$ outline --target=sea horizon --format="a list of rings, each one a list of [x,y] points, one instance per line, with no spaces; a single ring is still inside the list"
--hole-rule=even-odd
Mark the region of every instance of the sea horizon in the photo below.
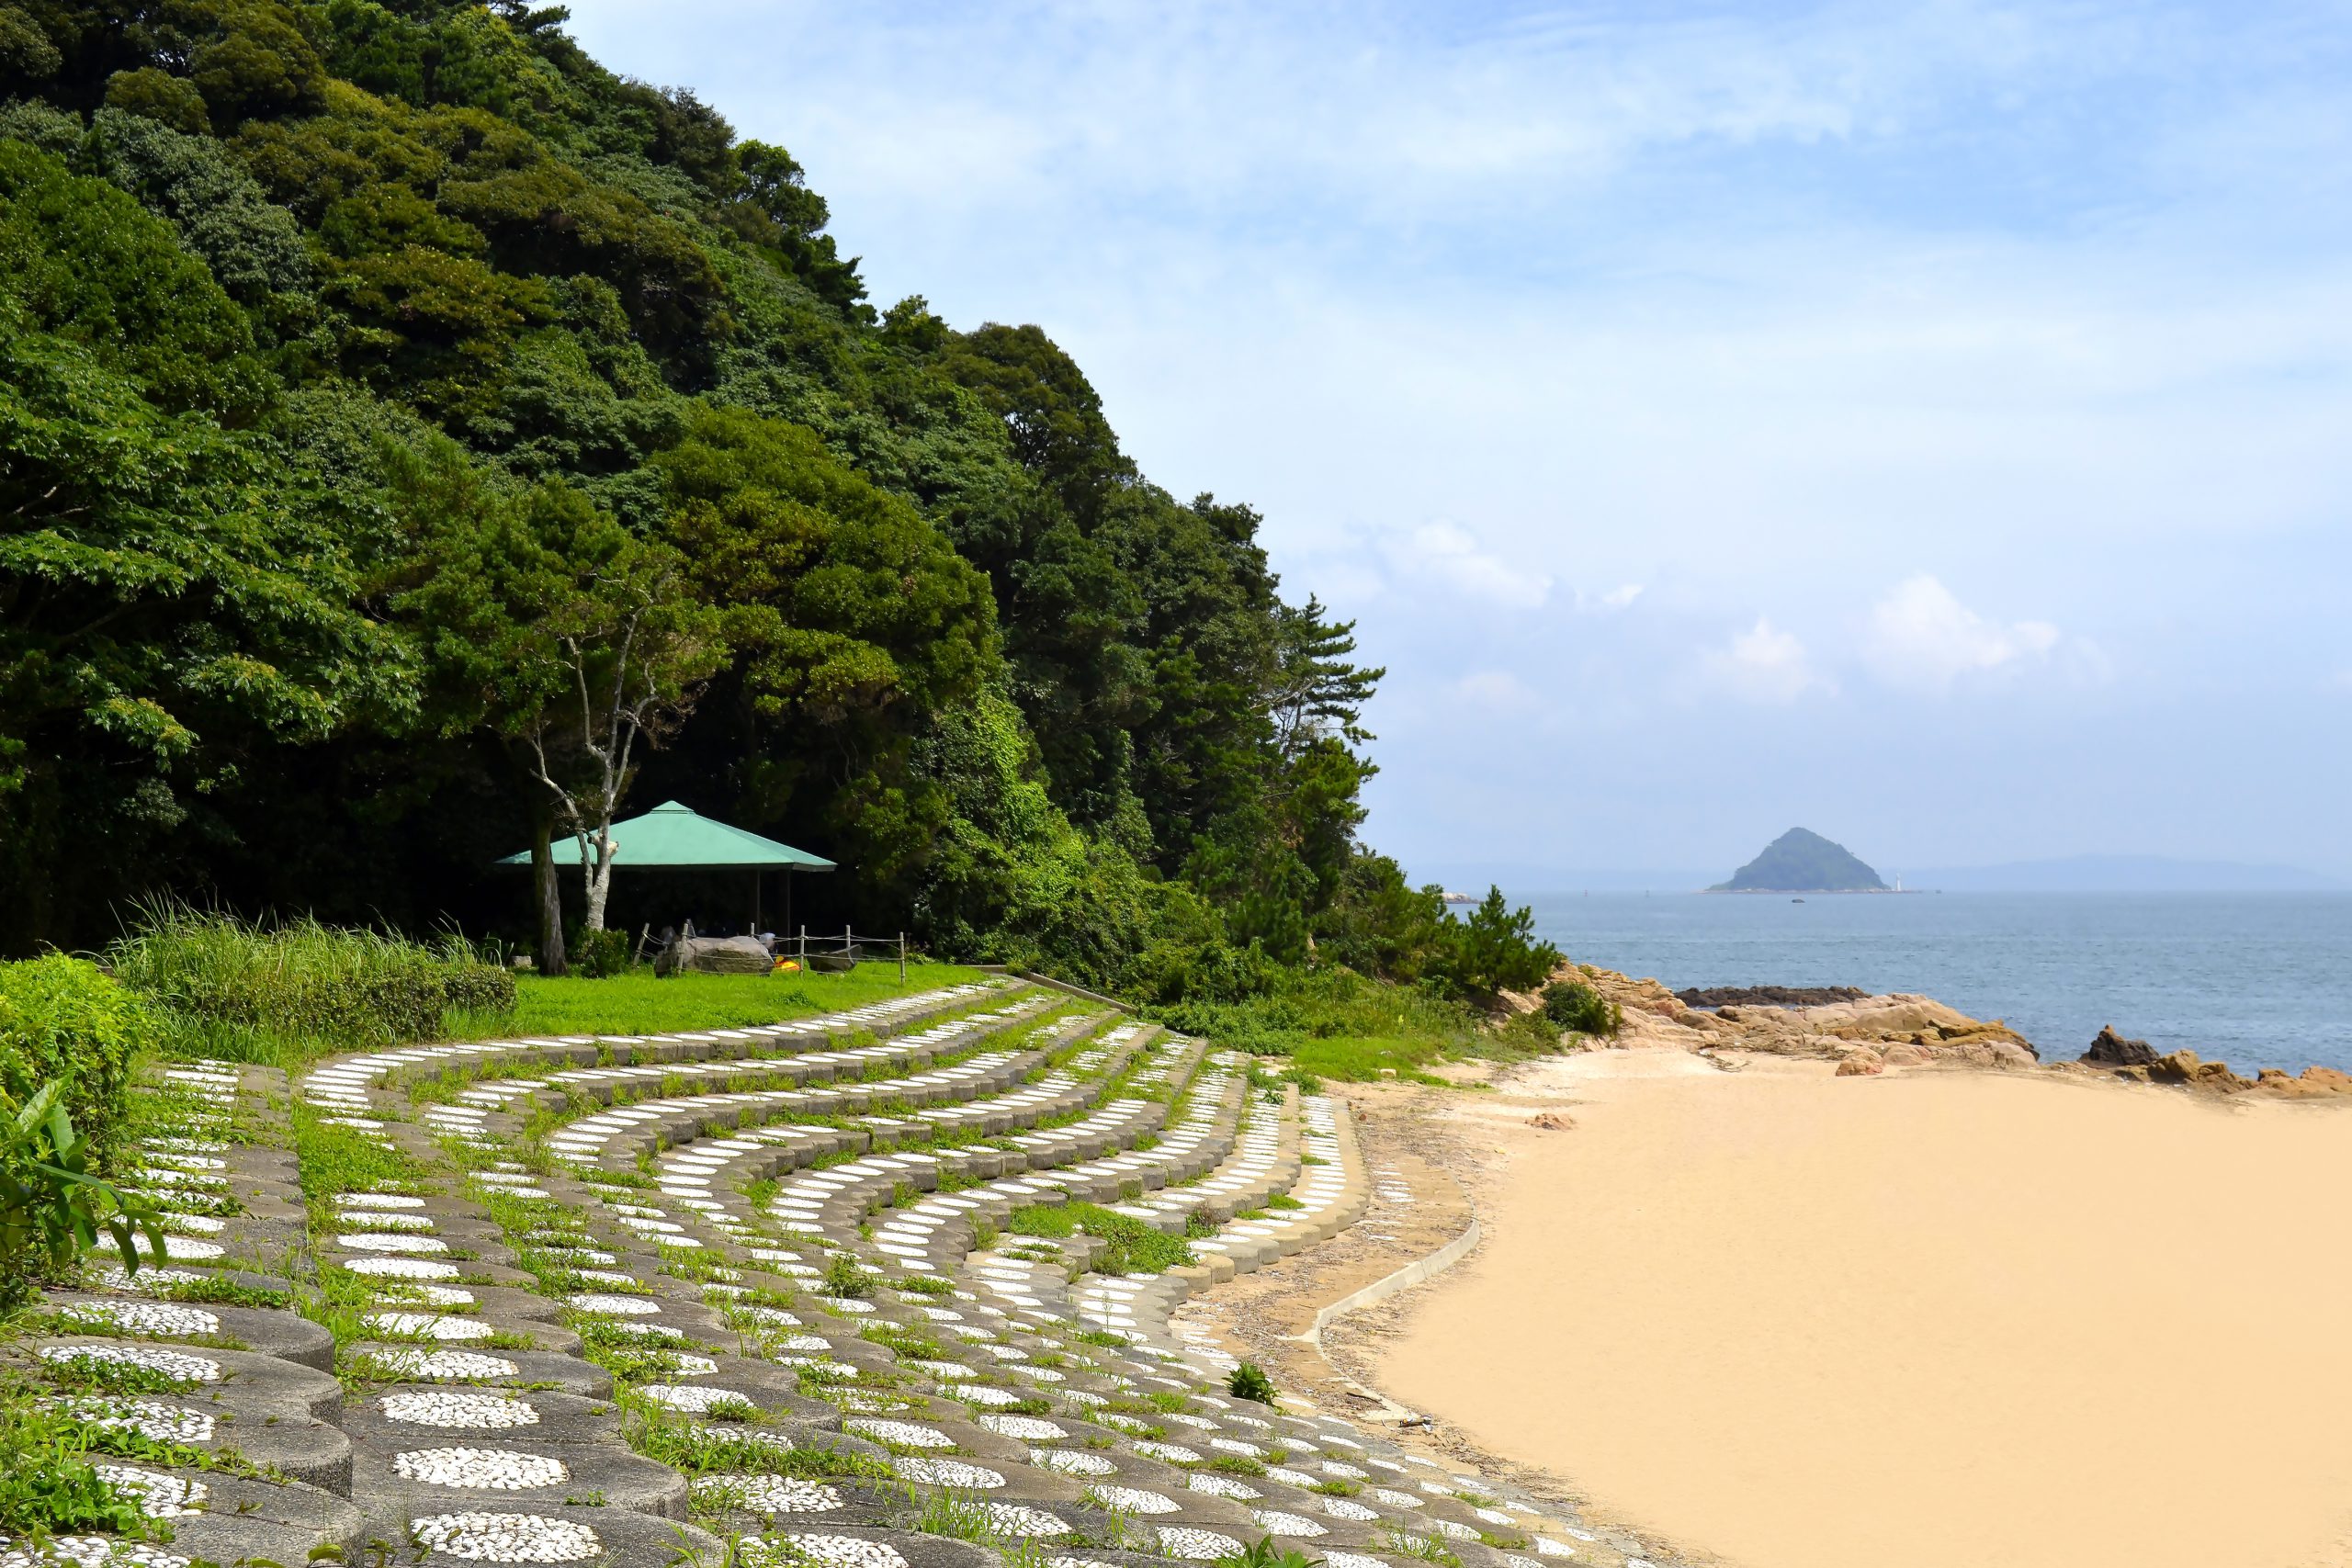
[[[1925,994],[1979,1018],[2003,1018],[2052,1061],[2077,1056],[2103,1026],[2166,1051],[2187,1048],[2250,1074],[2260,1067],[2352,1066],[2352,891],[2324,890],[2233,893],[1920,892],[1919,896],[1856,897],[1804,895],[1723,897],[1694,889],[1673,892],[1542,891],[1504,889],[1533,913],[1536,932],[1573,959],[1685,989],[1730,986],[1856,987],[1867,991]]]

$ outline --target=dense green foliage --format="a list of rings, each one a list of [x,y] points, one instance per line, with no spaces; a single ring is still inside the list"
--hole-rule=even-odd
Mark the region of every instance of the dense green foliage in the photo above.
[[[58,1085],[58,1101],[82,1139],[101,1155],[112,1146],[120,1122],[132,1063],[155,1029],[154,1016],[137,995],[88,962],[51,953],[31,961],[0,964],[0,1094],[17,1106],[27,1105],[48,1085]]]
[[[603,826],[663,796],[820,852],[849,870],[799,894],[802,916],[917,934],[944,956],[1023,961],[1165,1002],[1264,994],[1285,971],[1329,965],[1458,992],[1524,982],[1526,932],[1463,928],[1359,840],[1363,707],[1382,672],[1355,665],[1351,627],[1281,594],[1247,505],[1162,491],[1123,452],[1082,370],[1035,325],[953,330],[915,297],[877,310],[789,152],[737,138],[707,105],[606,71],[561,32],[562,12],[504,0],[18,0],[0,6],[0,950],[104,942],[126,898],[199,886],[226,906],[419,930],[448,918],[520,940],[571,921],[624,924],[735,909],[740,891],[609,883]],[[524,844],[540,852],[540,896],[489,863]],[[546,845],[576,837],[589,864],[558,893]]]
[[[164,1244],[152,1210],[125,1199],[96,1174],[124,1127],[132,1065],[156,1025],[153,1014],[134,993],[87,961],[51,953],[31,961],[0,964],[0,1311],[21,1303],[39,1276],[64,1270],[106,1231],[130,1267],[137,1268],[143,1247],[160,1257]],[[133,1222],[144,1226],[145,1240],[133,1237]]]

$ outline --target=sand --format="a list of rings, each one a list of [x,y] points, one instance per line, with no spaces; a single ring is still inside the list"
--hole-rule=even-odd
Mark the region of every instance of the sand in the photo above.
[[[2278,1568],[2351,1562],[2352,1499],[2352,1118],[2342,1107],[2202,1103],[2165,1091],[1945,1072],[1846,1080],[1770,1066],[1732,1076],[1675,1053],[1613,1053],[1544,1069],[1576,1103],[1573,1132],[1525,1129],[1526,1106],[1482,1106],[1478,1136],[1508,1167],[1483,1200],[1485,1247],[1422,1297],[1379,1371],[1389,1393],[1457,1425],[1483,1449],[1549,1472],[1591,1500],[1594,1513],[1749,1568]]]

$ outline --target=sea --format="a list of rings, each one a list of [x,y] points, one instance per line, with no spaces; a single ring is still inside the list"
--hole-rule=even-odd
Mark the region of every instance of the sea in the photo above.
[[[1807,896],[1521,892],[1505,888],[1512,902],[1531,908],[1538,932],[1576,961],[1660,980],[1672,988],[1770,984],[1923,993],[1976,1017],[2003,1019],[2052,1061],[2078,1055],[2105,1024],[2165,1052],[2185,1047],[2245,1073],[2269,1066],[2295,1072],[2315,1064],[2352,1072],[2352,892],[2212,893],[1940,893]]]

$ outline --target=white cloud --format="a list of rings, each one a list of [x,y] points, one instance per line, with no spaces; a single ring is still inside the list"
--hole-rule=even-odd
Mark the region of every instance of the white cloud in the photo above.
[[[1645,592],[1645,584],[1628,583],[1598,594],[1591,594],[1581,589],[1577,591],[1575,604],[1579,610],[1597,608],[1613,611],[1627,609]]]
[[[1510,712],[1525,712],[1538,706],[1540,696],[1510,671],[1487,670],[1472,672],[1455,682],[1455,694],[1464,702],[1488,710]]]
[[[1535,609],[1547,599],[1553,581],[1550,574],[1512,564],[1486,548],[1477,536],[1457,524],[1442,520],[1422,524],[1402,538],[1392,539],[1387,547],[1390,564],[1400,581],[1409,584],[1432,575],[1464,595],[1519,609]]]
[[[1721,684],[1750,701],[1782,704],[1792,702],[1811,688],[1829,686],[1829,682],[1816,672],[1800,638],[1774,627],[1766,616],[1759,615],[1752,629],[1736,636],[1726,648],[1708,655],[1708,666]]]
[[[1964,605],[1932,575],[1921,573],[1900,581],[1872,608],[1862,649],[1870,667],[1881,680],[1896,686],[1939,690],[1968,675],[2016,668],[2043,660],[2061,641],[2059,630],[2046,622],[2026,621],[2006,624],[1988,621]]]

